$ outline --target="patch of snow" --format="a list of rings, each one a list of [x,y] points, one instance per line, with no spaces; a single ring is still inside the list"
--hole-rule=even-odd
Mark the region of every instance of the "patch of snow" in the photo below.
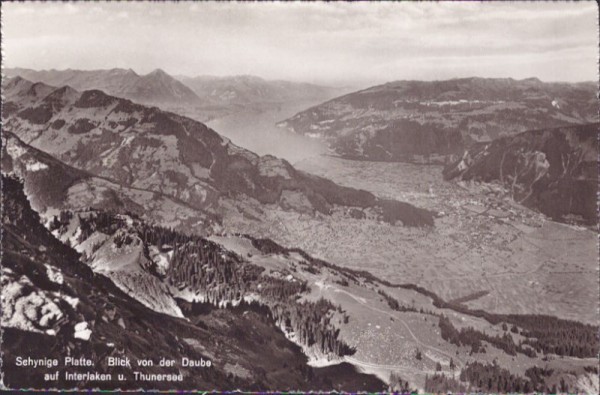
[[[32,162],[27,162],[26,165],[26,169],[29,171],[33,171],[33,172],[41,170],[48,169],[48,167],[46,164],[39,162],[36,161]]]
[[[42,328],[52,329],[51,326],[63,317],[63,313],[54,301],[53,303],[50,295],[41,290],[31,290],[34,286],[28,277],[22,276],[17,279],[13,273],[3,268],[1,285],[2,307],[1,319],[3,327],[11,327],[27,331],[36,332],[43,332]]]
[[[80,227],[77,227],[77,228],[74,234],[68,239],[70,247],[71,246],[76,246],[78,243],[79,236],[80,236],[82,232]]]
[[[85,321],[84,321],[77,323],[74,327],[75,332],[74,334],[74,338],[78,338],[83,340],[88,341],[92,333],[92,332],[88,327],[88,323]]]
[[[173,251],[168,251],[170,252],[166,254],[160,253],[159,249],[155,246],[150,246],[149,251],[150,259],[154,262],[157,267],[157,271],[161,274],[165,274],[170,265],[169,260],[169,253],[171,256]]]
[[[62,298],[64,300],[75,309],[79,303],[79,299],[75,297],[72,297],[68,295],[63,295]]]
[[[133,140],[136,136],[133,134],[126,136],[122,141],[120,145],[121,147],[129,145]]]
[[[582,375],[577,378],[576,387],[579,391],[578,392],[590,394],[599,393],[600,385],[600,381],[598,375],[588,373],[583,375]]]
[[[59,284],[63,284],[64,280],[64,278],[61,272],[55,268],[50,265],[46,264],[44,264],[46,268],[46,271],[48,279],[53,282]]]
[[[104,243],[109,236],[103,233],[99,232],[94,232],[85,240],[79,244],[75,246],[75,250],[80,253],[84,254],[89,257],[93,256],[94,251],[93,250],[95,246],[99,246]]]
[[[245,295],[243,298],[244,301],[248,303],[256,302],[260,301],[260,299],[259,295],[253,293],[251,294]]]
[[[14,139],[10,139],[9,141],[8,139],[9,144],[7,144],[7,151],[10,156],[14,159],[18,158],[23,155],[27,153],[27,150],[15,141],[12,140]]]

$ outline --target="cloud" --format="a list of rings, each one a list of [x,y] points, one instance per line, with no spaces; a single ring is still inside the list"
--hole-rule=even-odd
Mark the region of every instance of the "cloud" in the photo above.
[[[130,67],[141,73],[158,67],[177,74],[255,74],[263,77],[321,82],[358,80],[427,79],[456,75],[521,76],[525,72],[543,79],[589,80],[597,77],[597,8],[593,2],[512,2],[334,2],[250,3],[228,2],[165,2],[3,3],[4,51],[6,65],[40,68],[56,68],[63,65],[74,68]]]

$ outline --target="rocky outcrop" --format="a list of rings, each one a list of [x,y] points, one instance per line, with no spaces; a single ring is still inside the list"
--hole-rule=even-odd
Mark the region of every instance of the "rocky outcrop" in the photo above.
[[[94,271],[83,262],[80,254],[54,237],[40,222],[40,217],[31,208],[18,179],[2,176],[2,215],[2,329],[3,385],[9,388],[49,388],[43,374],[60,373],[52,384],[52,388],[69,389],[75,385],[65,378],[65,372],[73,372],[74,368],[63,363],[66,356],[91,358],[95,373],[108,375],[106,380],[77,382],[78,388],[121,389],[137,389],[146,386],[134,378],[134,369],[148,374],[166,374],[181,375],[178,387],[191,389],[204,388],[222,389],[241,388],[257,391],[303,388],[337,388],[356,389],[349,378],[357,374],[364,383],[360,388],[369,391],[380,391],[384,384],[374,377],[358,373],[352,368],[327,377],[307,365],[308,360],[299,347],[287,340],[273,319],[260,310],[244,307],[205,312],[198,316],[186,310],[189,320],[155,312],[115,285],[103,274]],[[138,359],[154,359],[153,367],[116,369],[107,364],[107,357],[130,358],[132,366]],[[16,359],[28,357],[34,360],[58,359],[58,365],[30,367],[31,374],[23,374],[25,368],[17,366]],[[184,359],[211,361],[211,369],[183,368],[180,362]],[[155,362],[164,355],[177,361],[174,368],[161,367]],[[166,390],[172,389],[173,381],[155,381],[148,388]],[[126,245],[126,237],[116,244]],[[110,221],[105,221],[104,226],[110,227]],[[124,379],[116,378],[120,372]],[[237,366],[234,371],[227,366]],[[79,228],[79,237],[84,232]]]
[[[513,136],[500,138],[490,143],[476,145],[466,152],[456,161],[444,169],[445,178],[499,183],[506,187],[511,197],[518,202],[535,209],[556,220],[584,222],[590,224],[597,223],[598,153],[597,139],[599,128],[599,123],[585,125],[530,131]]]

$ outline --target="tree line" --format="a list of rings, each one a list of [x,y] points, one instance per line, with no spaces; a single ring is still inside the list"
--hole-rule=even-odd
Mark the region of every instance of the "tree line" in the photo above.
[[[253,264],[236,254],[201,236],[184,234],[171,229],[142,222],[138,217],[131,215],[133,219],[129,226],[122,215],[106,211],[91,211],[78,215],[80,229],[79,243],[88,238],[95,232],[101,232],[113,236],[113,242],[118,247],[141,241],[147,263],[152,261],[149,248],[153,246],[168,257],[169,264],[163,271],[150,265],[146,269],[172,286],[179,289],[187,288],[204,296],[205,302],[219,306],[224,302],[228,305],[235,301],[242,302],[245,295],[254,294],[259,296],[259,302],[267,307],[276,323],[289,331],[293,331],[300,343],[309,347],[314,347],[324,354],[332,354],[340,356],[353,354],[355,350],[339,338],[339,329],[333,325],[332,318],[337,310],[341,314],[341,309],[325,299],[315,301],[297,301],[299,297],[309,291],[307,282],[297,279],[289,280],[263,274],[265,268]],[[66,228],[73,216],[65,212],[51,221],[51,228]],[[263,239],[261,247],[271,253],[289,254],[276,244]],[[314,260],[310,259],[306,264],[312,266]],[[319,262],[314,265],[319,267]]]
[[[528,368],[525,372],[525,378],[511,373],[507,370],[498,366],[494,360],[494,364],[484,364],[480,362],[469,362],[461,372],[459,380],[471,383],[470,391],[484,392],[509,393],[528,393],[535,392],[555,394],[559,392],[569,393],[569,385],[562,377],[558,386],[554,383],[551,387],[547,383],[549,377],[553,374],[553,370],[546,368],[534,367]]]
[[[535,357],[536,353],[530,348],[515,344],[511,335],[507,333],[501,335],[491,336],[472,327],[462,328],[460,330],[456,329],[448,318],[442,315],[439,319],[439,325],[441,336],[446,341],[459,346],[471,346],[471,353],[476,353],[485,352],[482,342],[485,341],[497,348],[502,350],[508,354],[514,356],[518,352],[526,355],[530,357]]]

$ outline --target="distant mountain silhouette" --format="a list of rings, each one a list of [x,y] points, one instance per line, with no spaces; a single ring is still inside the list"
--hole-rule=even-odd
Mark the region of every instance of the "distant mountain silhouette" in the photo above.
[[[305,83],[301,83],[279,80],[266,80],[259,77],[247,75],[222,77],[206,76],[189,77],[183,76],[177,77],[194,91],[200,97],[206,98],[216,105],[227,106],[257,106],[267,104],[313,100],[326,100],[342,93],[343,89],[339,88],[328,87]]]
[[[4,71],[8,77],[19,76],[33,82],[41,82],[53,86],[69,86],[79,91],[95,89],[101,90],[110,95],[129,99],[141,103],[158,105],[162,104],[173,105],[200,105],[204,101],[186,86],[162,70],[158,69],[146,75],[139,75],[132,70],[116,68],[108,70],[44,70],[38,71],[29,69],[9,68]]]
[[[182,76],[173,77],[161,69],[157,69],[145,75],[140,75],[130,69],[115,68],[107,70],[36,70],[21,68],[6,68],[3,73],[8,77],[21,77],[33,82],[39,82],[56,87],[67,86],[80,91],[96,89],[113,96],[129,99],[140,104],[155,105],[163,109],[185,115],[201,121],[205,121],[241,111],[248,110],[261,111],[274,108],[287,103],[318,103],[332,98],[349,90],[303,83],[276,80],[270,81],[254,76],[237,76],[225,77],[203,76],[194,77]]]

